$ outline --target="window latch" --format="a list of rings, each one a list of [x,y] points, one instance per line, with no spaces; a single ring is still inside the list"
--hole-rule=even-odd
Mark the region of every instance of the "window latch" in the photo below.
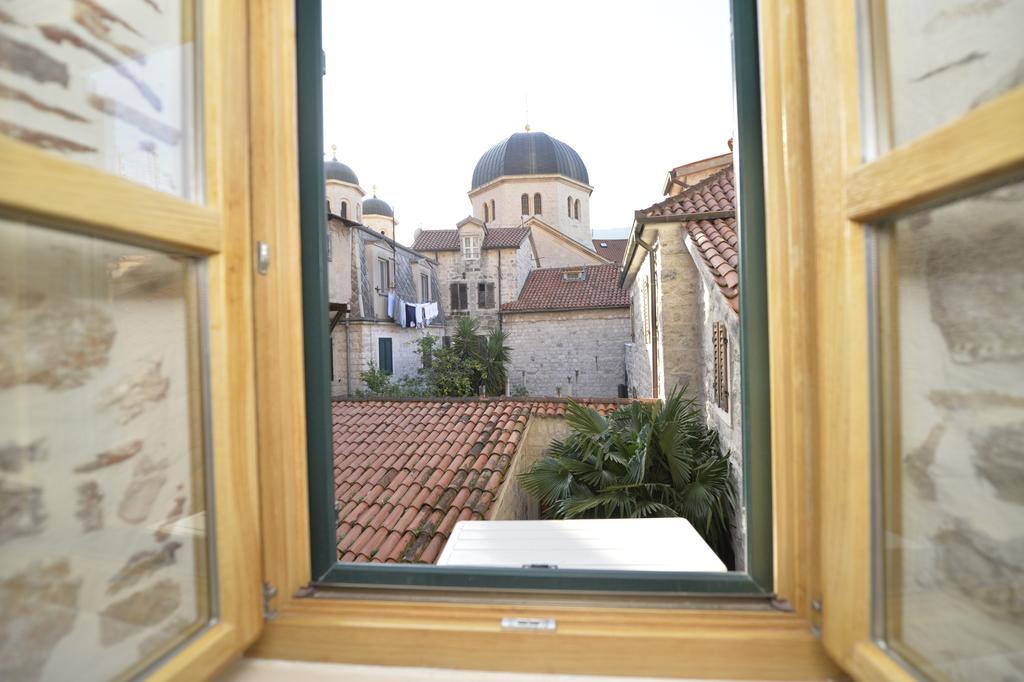
[[[502,630],[526,631],[555,631],[557,627],[556,619],[528,618],[522,618],[504,617],[501,621],[501,626]]]
[[[266,275],[269,269],[270,261],[270,247],[268,243],[262,241],[258,241],[256,247],[257,272],[262,275]]]

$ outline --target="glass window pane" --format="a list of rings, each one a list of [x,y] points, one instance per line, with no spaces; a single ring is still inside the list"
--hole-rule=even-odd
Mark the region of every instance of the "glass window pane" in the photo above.
[[[884,510],[884,635],[891,648],[932,677],[964,681],[1024,679],[1024,269],[1024,183],[1010,185],[900,220],[890,230],[886,273],[892,284],[883,321],[883,381],[891,388],[885,409]]]
[[[195,7],[193,0],[94,0],[71,3],[48,0],[19,0],[0,7],[0,133],[35,146],[183,198],[201,200],[197,114]]]
[[[0,220],[0,679],[102,680],[134,674],[210,622],[212,609],[203,395],[199,264],[192,259],[47,228]]]
[[[959,0],[878,0],[873,5],[876,21],[873,32],[879,95],[883,107],[887,99],[892,145],[899,146],[953,120],[971,110],[1024,83],[1024,3],[1013,1],[964,2]]]

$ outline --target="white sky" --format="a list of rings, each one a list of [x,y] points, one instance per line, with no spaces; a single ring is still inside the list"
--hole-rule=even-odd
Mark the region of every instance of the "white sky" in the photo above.
[[[587,166],[594,190],[591,200],[591,225],[597,236],[626,236],[634,211],[660,200],[667,171],[672,167],[727,151],[726,142],[734,131],[728,0],[633,0],[627,3],[604,0],[443,0],[435,3],[421,0],[323,0],[323,39],[327,69],[324,85],[326,151],[336,143],[339,160],[352,167],[369,196],[376,184],[379,196],[395,208],[399,242],[411,243],[414,229],[452,228],[472,211],[466,195],[476,161],[487,149],[525,126],[527,96],[531,129],[548,133],[575,148]]]

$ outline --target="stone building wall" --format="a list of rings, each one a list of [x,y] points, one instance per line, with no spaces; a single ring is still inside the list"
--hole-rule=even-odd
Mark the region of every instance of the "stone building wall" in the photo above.
[[[495,182],[470,197],[474,217],[484,220],[484,203],[494,200],[497,215],[487,223],[489,227],[515,227],[523,224],[524,217],[521,210],[521,197],[525,192],[530,198],[530,213],[526,218],[535,215],[564,234],[585,245],[590,245],[591,234],[589,210],[590,190],[583,185],[562,177],[553,176],[531,176],[519,178],[506,178]],[[569,198],[580,201],[580,220],[567,215],[567,202]],[[536,193],[541,193],[543,213],[534,213],[533,198]]]
[[[543,455],[553,440],[565,438],[570,432],[569,426],[563,417],[547,417],[531,416],[520,446],[508,470],[499,495],[492,510],[489,520],[531,520],[540,518],[538,504],[519,484],[518,475],[529,470]]]
[[[503,314],[503,328],[509,334],[508,344],[512,349],[508,368],[509,383],[513,390],[526,390],[530,396],[618,397],[620,385],[625,383],[624,347],[630,336],[629,308]]]
[[[461,251],[439,251],[430,253],[438,262],[438,277],[441,301],[450,313],[447,326],[449,335],[455,328],[457,317],[467,313],[480,321],[481,334],[498,327],[498,312],[501,303],[515,300],[530,268],[531,250],[528,238],[516,249],[485,249],[481,251],[481,258],[475,262],[464,260]],[[450,287],[452,282],[463,282],[467,284],[469,311],[450,311]],[[478,305],[478,286],[481,282],[493,284],[495,307],[481,310]]]
[[[333,364],[331,383],[332,397],[354,395],[359,391],[365,391],[366,387],[359,378],[360,373],[367,369],[371,359],[376,367],[380,367],[379,348],[379,338],[388,338],[392,339],[393,382],[405,377],[415,377],[421,365],[420,356],[415,352],[420,338],[425,335],[442,336],[444,329],[439,325],[423,329],[403,328],[391,322],[351,322],[348,329],[342,321],[337,326],[331,336]],[[346,364],[346,335],[350,332],[348,364]],[[348,380],[347,371],[351,371],[351,384]]]
[[[653,396],[653,362],[651,336],[649,321],[649,297],[646,293],[650,286],[650,275],[647,255],[643,260],[630,288],[631,310],[631,335],[625,346],[625,357],[628,393],[630,397],[649,398]]]
[[[705,398],[702,379],[703,355],[702,351],[705,328],[711,329],[705,317],[697,267],[686,245],[685,232],[679,224],[667,224],[660,228],[657,248],[659,272],[658,283],[658,321],[660,329],[661,365],[661,396],[667,395],[676,389],[686,388],[688,394],[699,401]]]

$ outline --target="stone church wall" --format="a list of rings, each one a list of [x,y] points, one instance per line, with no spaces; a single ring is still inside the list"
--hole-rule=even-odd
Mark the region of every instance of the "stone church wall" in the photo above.
[[[514,391],[524,387],[530,396],[615,397],[619,396],[619,386],[625,383],[624,345],[630,338],[629,310],[625,307],[616,309],[504,314],[502,327],[509,335],[508,344],[512,349],[508,372],[510,385]]]

